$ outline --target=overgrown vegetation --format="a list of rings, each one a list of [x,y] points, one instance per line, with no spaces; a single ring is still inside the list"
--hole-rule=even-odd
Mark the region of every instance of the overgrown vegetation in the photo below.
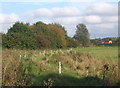
[[[31,49],[52,48],[52,49],[54,48],[58,48],[73,47],[77,47],[79,45],[77,41],[74,39],[67,36],[67,32],[66,32],[64,27],[59,24],[46,24],[42,22],[36,22],[35,24],[31,25],[18,22],[17,22],[13,25],[14,26],[10,28],[6,34],[2,34],[2,39],[3,43],[2,44],[3,48],[14,49],[12,48],[17,49]]]
[[[89,33],[85,25],[83,24],[78,24],[77,26],[77,30],[75,36],[72,38],[68,36],[67,37],[67,32],[66,32],[64,27],[59,24],[46,24],[42,22],[36,22],[35,24],[29,25],[29,23],[16,22],[11,28],[10,28],[6,34],[4,34],[0,33],[1,36],[2,34],[2,43],[3,49],[2,56],[3,54],[2,79],[2,85],[5,86],[45,86],[49,87],[54,86],[87,86],[109,85],[111,86],[115,85],[119,85],[120,79],[118,75],[118,56],[117,47],[93,47],[91,45],[95,46],[99,45],[102,40],[98,39],[94,39],[90,41],[89,37]],[[58,72],[58,63],[61,62],[62,64],[62,72],[60,75]],[[114,41],[113,45],[117,46],[118,40],[118,39]],[[107,41],[112,39],[111,38],[106,38],[103,40]],[[91,46],[92,47],[85,47],[87,46]]]
[[[108,85],[112,86],[120,84],[118,83],[120,79],[118,75],[118,65],[117,48],[115,47],[101,47],[103,48],[96,47],[90,48],[92,47],[88,48],[75,48],[60,50],[62,49],[56,50],[18,50],[14,49],[10,50],[6,49],[3,50],[3,72],[2,76],[3,80],[3,86],[51,86],[77,86],[99,86]],[[62,73],[58,75],[58,62],[61,61],[62,65]]]

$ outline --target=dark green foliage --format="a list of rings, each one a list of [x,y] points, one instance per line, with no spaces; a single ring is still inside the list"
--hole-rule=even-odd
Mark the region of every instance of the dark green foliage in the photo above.
[[[8,30],[7,34],[3,35],[2,40],[4,41],[2,42],[3,48],[10,48],[25,49],[37,49],[37,42],[34,37],[34,33],[30,30],[28,25],[26,24],[17,22],[17,23],[14,24],[13,27],[12,27]]]
[[[49,87],[50,88],[49,86],[51,85],[44,85],[47,84],[51,84],[53,86],[101,86],[103,82],[103,80],[97,77],[91,76],[81,78],[77,78],[70,75],[66,75],[62,74],[60,75],[56,73],[50,73],[50,74],[39,76],[34,76],[36,75],[32,76],[37,79],[36,80],[33,84],[37,86],[41,85],[46,87],[47,88]],[[44,81],[44,82],[41,81],[45,80]]]
[[[37,42],[34,38],[33,36],[29,36],[28,38],[28,35],[17,33],[9,33],[11,34],[7,34],[2,37],[3,41],[2,40],[3,48],[5,47],[6,48],[11,48],[24,49],[36,49],[37,47]]]
[[[5,34],[1,33],[0,33],[0,49],[2,46],[2,36]]]
[[[93,45],[99,45],[101,43],[101,39],[100,38],[98,39],[92,39],[90,40]]]
[[[85,46],[89,46],[90,44],[89,33],[86,27],[87,26],[83,24],[79,24],[75,27],[77,27],[76,33],[74,37],[76,40],[79,40],[77,41],[81,44],[79,45]]]
[[[61,48],[66,47],[66,43],[67,39],[66,41],[67,34],[65,30],[61,25],[57,24],[50,24],[48,25],[42,22],[38,22],[32,25],[30,25],[27,23],[25,24],[21,22],[16,22],[8,31],[6,34],[2,34],[3,38],[2,36],[3,44],[2,42],[3,48],[9,48],[26,49],[32,49],[49,48]],[[72,45],[70,45],[70,47],[75,47]],[[74,45],[74,43],[72,40],[71,43],[72,41]],[[70,41],[69,42],[70,44]]]
[[[28,27],[30,27],[26,24],[18,22],[17,22],[13,25],[14,26],[9,29],[7,34],[12,33],[21,33],[30,34],[31,36],[32,31],[31,33],[31,29],[30,31]]]
[[[79,44],[77,40],[73,38],[68,37],[67,40],[67,47],[74,47],[74,48],[79,46]]]

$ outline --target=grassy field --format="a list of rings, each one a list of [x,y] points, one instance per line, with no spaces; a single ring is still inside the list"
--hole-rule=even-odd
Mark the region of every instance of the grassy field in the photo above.
[[[112,85],[119,85],[116,83],[118,83],[120,79],[118,76],[118,48],[116,47],[83,47],[79,48],[75,48],[60,50],[62,49],[56,50],[17,50],[13,49],[13,50],[4,49],[2,53],[3,57],[3,76],[2,74],[3,80],[3,86],[29,86],[33,85],[36,86],[84,86],[93,86]],[[61,74],[59,74],[58,65],[59,62],[61,62]]]
[[[85,53],[89,53],[93,58],[106,60],[110,62],[108,63],[115,63],[119,61],[117,61],[118,59],[118,47],[89,47],[87,48],[77,48],[79,49],[76,48],[75,50],[81,51]]]

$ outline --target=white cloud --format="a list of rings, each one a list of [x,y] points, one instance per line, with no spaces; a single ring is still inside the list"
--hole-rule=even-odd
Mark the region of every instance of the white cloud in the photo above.
[[[2,14],[0,14],[0,23],[4,23],[6,19],[6,15]]]
[[[62,8],[50,8],[52,9],[45,8],[41,8],[37,10],[27,12],[27,13],[24,14],[26,15],[34,18],[47,17],[69,17],[76,16],[80,16],[81,13],[80,12],[78,8],[74,7],[64,7]]]
[[[89,31],[91,35],[91,39],[92,38],[98,37],[97,38],[103,37],[116,36],[118,35],[118,24],[114,23],[103,23],[99,24],[90,24],[88,25]]]
[[[107,32],[110,32],[110,31],[108,31],[109,29],[112,29],[115,28],[115,24],[114,23],[106,23],[106,24],[101,23],[101,24],[94,24],[94,27],[96,27],[99,28],[99,30],[102,32],[102,31],[106,31],[107,30]],[[105,30],[105,29],[107,29]],[[114,30],[113,31],[114,31]]]
[[[15,22],[20,20],[19,16],[13,13],[8,16],[8,21],[11,22]]]
[[[109,23],[107,22],[112,23],[118,23],[118,16],[103,16],[102,18],[103,22]]]
[[[51,10],[53,13],[54,17],[69,17],[76,16],[80,16],[81,14],[79,9],[75,7],[66,7],[62,8],[52,8],[52,10]]]
[[[84,18],[84,21],[88,23],[98,23],[102,22],[101,17],[93,15],[89,16],[85,16]]]
[[[0,12],[0,29],[1,27],[0,32],[2,32],[6,33],[8,29],[9,27],[10,29],[10,25],[11,27],[13,23],[20,20],[19,16],[13,13],[11,14],[1,14]]]
[[[95,24],[102,23],[118,23],[118,17],[116,16],[103,16],[91,15],[87,15],[89,16],[84,16],[83,18],[83,22],[90,24],[94,24],[93,23]]]
[[[6,14],[0,14],[0,22],[1,24],[12,23],[17,21],[20,20],[19,16],[13,13],[8,15]]]
[[[93,4],[92,4],[88,6],[87,5],[87,9],[84,9],[87,11],[83,14],[85,15],[83,19],[83,22],[88,25],[88,29],[90,33],[92,38],[95,37],[93,38],[97,37],[97,38],[101,37],[116,36],[117,36],[118,32],[118,23],[117,25],[118,21],[118,8],[116,4],[114,5],[115,4],[103,3],[95,3]]]
[[[33,22],[31,23],[38,21],[42,21],[46,23],[54,23],[54,22],[62,24],[74,24],[78,23],[82,21],[82,16],[80,10],[76,7],[64,6],[66,7],[59,8],[53,7],[55,8],[42,8],[35,10],[30,11],[22,14],[21,18],[23,19],[21,20],[25,20],[29,22]]]
[[[25,15],[29,15],[28,16],[36,18],[41,17],[49,17],[53,15],[52,11],[48,10],[50,9],[44,8],[40,8],[42,9],[39,9],[27,12]]]
[[[67,24],[71,24],[69,25],[73,24],[71,25],[75,24],[74,25],[82,22],[82,17],[58,17],[60,18],[55,18],[54,21],[58,23]]]
[[[88,7],[86,10],[87,12],[85,13],[92,15],[101,15],[99,16],[103,15],[110,16],[111,15],[115,15],[116,16],[118,12],[118,7],[115,3],[115,6],[114,4],[102,3],[95,3],[89,6]]]

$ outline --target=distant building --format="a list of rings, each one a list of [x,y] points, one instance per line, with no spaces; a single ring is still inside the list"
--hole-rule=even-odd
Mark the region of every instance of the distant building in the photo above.
[[[103,41],[100,43],[105,44],[110,44],[114,43],[110,40],[111,41]]]

